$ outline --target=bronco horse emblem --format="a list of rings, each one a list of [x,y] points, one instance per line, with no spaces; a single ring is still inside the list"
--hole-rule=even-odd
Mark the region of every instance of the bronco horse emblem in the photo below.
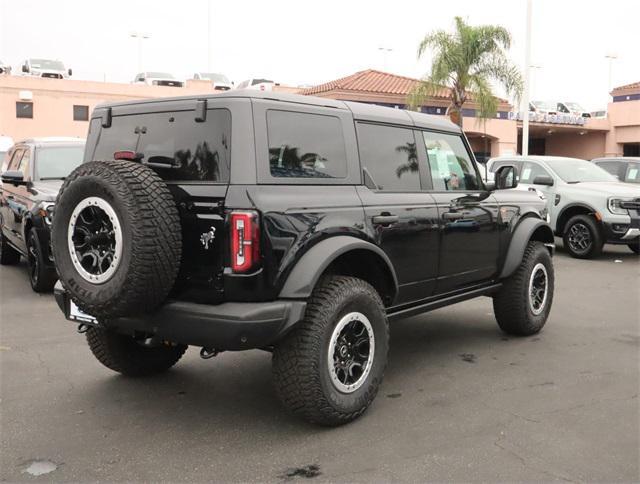
[[[209,231],[202,234],[200,238],[200,242],[201,242],[205,250],[209,250],[209,245],[215,238],[215,233],[216,229],[212,226]]]

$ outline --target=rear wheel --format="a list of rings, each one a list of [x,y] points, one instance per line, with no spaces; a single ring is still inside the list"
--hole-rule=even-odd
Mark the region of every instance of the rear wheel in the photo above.
[[[185,345],[173,345],[169,346],[159,345],[150,347],[144,346],[144,339],[136,339],[131,336],[120,334],[106,329],[91,327],[86,331],[86,336],[89,347],[93,354],[103,365],[112,370],[127,376],[137,377],[146,376],[166,371],[178,362],[187,349]]]
[[[20,253],[10,246],[7,240],[3,234],[1,228],[2,224],[0,222],[0,265],[13,265],[18,263],[20,258]]]
[[[293,413],[311,422],[329,426],[341,425],[354,420],[364,413],[376,396],[386,366],[389,341],[388,325],[384,307],[379,294],[367,283],[354,277],[332,276],[322,280],[316,288],[309,302],[304,320],[276,346],[273,357],[273,372],[277,393],[284,405]]]
[[[599,256],[605,243],[599,226],[596,220],[592,217],[588,215],[577,215],[569,219],[564,229],[563,238],[564,246],[568,253],[573,257],[583,259],[589,259]]]
[[[36,229],[32,228],[29,232],[27,243],[27,258],[29,269],[30,281],[32,289],[36,292],[48,292],[52,291],[57,277],[54,269],[47,266],[44,253]]]
[[[539,332],[545,324],[552,305],[554,289],[554,270],[550,254],[542,242],[532,241],[527,246],[521,263],[516,272],[504,281],[501,289],[493,298],[494,313],[499,326],[506,333],[521,336],[527,336]]]

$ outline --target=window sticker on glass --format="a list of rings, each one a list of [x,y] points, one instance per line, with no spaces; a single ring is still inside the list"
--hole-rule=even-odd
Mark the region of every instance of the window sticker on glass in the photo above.
[[[520,178],[522,180],[529,180],[531,172],[531,168],[524,168]]]
[[[638,171],[640,171],[636,168],[630,168],[628,174],[628,179],[633,180],[637,179],[638,177]]]

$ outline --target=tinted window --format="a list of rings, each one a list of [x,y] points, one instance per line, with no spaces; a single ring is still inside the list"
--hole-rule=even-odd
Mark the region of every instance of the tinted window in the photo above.
[[[36,150],[35,176],[36,180],[56,179],[63,179],[75,168],[82,162],[84,151],[84,145],[77,146],[61,146],[41,147]]]
[[[526,184],[532,184],[534,179],[538,176],[551,176],[543,167],[536,163],[528,162],[524,162],[520,175],[519,182]]]
[[[423,132],[433,182],[434,190],[476,190],[480,189],[478,174],[460,136],[447,134]]]
[[[77,121],[88,121],[89,115],[89,110],[88,106],[84,105],[74,105],[73,108],[73,119]]]
[[[275,177],[320,178],[345,178],[347,173],[346,164],[346,153],[341,121],[338,117],[321,115],[274,110],[268,110],[267,115],[267,129],[269,148],[269,159],[271,175]]]
[[[610,161],[606,162],[600,162],[595,164],[609,173],[615,176],[619,177],[620,181],[624,179],[626,168],[625,164],[621,162]]]
[[[421,190],[418,158],[416,150],[416,144],[413,130],[409,129],[362,123],[357,123],[358,143],[361,163],[377,188],[384,191],[417,191]]]
[[[113,116],[111,128],[102,128],[93,157],[96,160],[112,160],[116,151],[134,151],[143,155],[142,162],[147,163],[165,180],[184,181],[204,181],[227,182],[229,178],[231,123],[230,111],[223,109],[207,110],[206,122],[196,122],[194,111],[118,116]]]
[[[33,118],[33,102],[16,102],[16,118]]]

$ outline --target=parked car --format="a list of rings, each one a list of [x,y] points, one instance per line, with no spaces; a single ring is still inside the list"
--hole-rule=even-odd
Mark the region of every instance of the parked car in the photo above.
[[[272,91],[275,85],[274,81],[269,80],[260,78],[253,78],[241,82],[237,85],[236,89],[247,89],[265,91]]]
[[[12,70],[11,66],[5,63],[1,60],[0,61],[0,74],[11,74],[11,70]]]
[[[166,72],[154,72],[148,71],[146,72],[138,73],[135,77],[133,84],[144,84],[148,85],[161,86],[182,87],[184,86],[184,82],[177,79],[171,74]]]
[[[557,112],[557,106],[553,103],[548,102],[544,101],[531,101],[529,105],[529,110],[537,113],[544,114],[555,115]]]
[[[339,425],[359,417],[373,401],[382,380],[389,347],[389,320],[402,318],[479,296],[492,296],[498,326],[507,333],[527,336],[542,330],[553,301],[553,234],[547,222],[545,203],[534,192],[506,190],[517,185],[514,166],[504,166],[496,173],[496,184],[484,186],[468,142],[460,128],[442,117],[358,103],[257,91],[231,91],[214,95],[107,104],[94,109],[84,163],[67,178],[59,194],[53,225],[53,249],[60,280],[55,289],[56,300],[68,319],[80,325],[96,358],[110,369],[129,375],[145,375],[166,370],[179,360],[189,345],[200,346],[203,359],[225,350],[263,349],[273,353],[275,387],[284,405],[296,414],[323,425]]]
[[[30,58],[25,60],[22,66],[22,72],[27,75],[46,78],[51,78],[64,79],[72,76],[72,69],[67,69],[62,61],[38,58]]]
[[[215,73],[211,73],[197,72],[193,74],[193,79],[200,80],[207,80],[211,81],[213,86],[214,90],[226,91],[232,89],[233,83],[223,74]]]
[[[600,158],[592,160],[592,162],[618,178],[621,181],[628,183],[640,183],[640,157],[610,157],[608,158]]]
[[[626,245],[636,254],[640,252],[640,187],[621,182],[615,177],[597,165],[581,159],[545,156],[531,156],[527,157],[506,157],[490,160],[489,171],[495,172],[502,166],[515,164],[519,174],[519,189],[535,189],[545,195],[550,217],[550,223],[556,235],[563,238],[565,248],[570,255],[577,258],[592,258],[599,255],[605,243]]]
[[[583,108],[582,106],[577,103],[573,102],[557,102],[557,112],[563,114],[570,114],[576,116],[581,116],[587,118],[591,118],[591,113]]]
[[[50,244],[50,229],[56,196],[64,178],[77,166],[82,162],[85,140],[76,138],[33,138],[16,143],[7,153],[3,162],[0,187],[0,264],[8,265],[17,263],[22,255],[28,261],[31,287],[37,292],[52,291],[56,278],[56,274]]]

